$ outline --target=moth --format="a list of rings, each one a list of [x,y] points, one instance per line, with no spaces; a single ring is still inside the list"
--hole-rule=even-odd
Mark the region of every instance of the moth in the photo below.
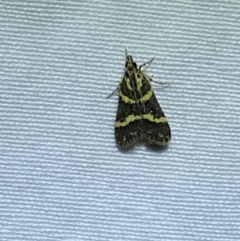
[[[115,125],[115,135],[117,143],[121,148],[128,149],[134,146],[138,141],[143,141],[160,146],[167,145],[171,138],[171,131],[167,120],[157,100],[150,83],[153,79],[146,72],[142,70],[143,67],[149,65],[154,60],[154,56],[150,61],[144,63],[138,67],[137,66],[136,62],[134,62],[132,56],[127,54],[127,47],[126,49],[126,55],[125,72],[117,89],[111,94],[107,98],[117,91],[119,91],[119,101]]]

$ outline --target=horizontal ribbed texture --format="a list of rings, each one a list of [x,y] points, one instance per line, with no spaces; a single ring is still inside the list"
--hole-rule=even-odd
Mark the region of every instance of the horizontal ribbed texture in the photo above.
[[[79,241],[117,241],[202,240],[221,241],[240,240],[240,113],[240,5],[239,1],[192,1],[188,0],[174,1],[44,1],[0,1],[0,221],[0,240]],[[141,143],[126,153],[117,148],[114,138],[114,124],[118,99],[117,94],[106,100],[106,98],[117,87],[124,70],[125,44],[138,65],[157,56],[147,71],[155,80],[172,82],[170,86],[164,88],[152,82],[156,95],[169,121],[172,131],[172,141],[168,148],[160,151]]]

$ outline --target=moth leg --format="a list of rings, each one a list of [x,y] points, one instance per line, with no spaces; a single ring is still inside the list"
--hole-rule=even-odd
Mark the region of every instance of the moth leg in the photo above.
[[[105,98],[107,99],[117,92],[117,90],[118,92],[120,88],[120,84],[110,95]]]
[[[148,81],[151,81],[161,85],[166,85],[166,86],[170,85],[172,81],[168,82],[161,81],[157,81],[153,79],[153,76],[149,76],[145,71],[142,71],[142,73],[146,78]]]
[[[150,64],[155,58],[155,55],[151,60],[146,62],[139,66],[139,71],[141,71],[141,68],[145,66]]]
[[[118,87],[108,96],[105,98],[107,99],[117,92],[118,91],[119,91],[121,84],[124,78],[124,75],[119,83]]]

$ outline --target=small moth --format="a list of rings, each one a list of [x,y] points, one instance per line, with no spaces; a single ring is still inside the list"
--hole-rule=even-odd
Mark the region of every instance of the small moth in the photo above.
[[[142,141],[146,141],[151,144],[162,146],[166,145],[171,140],[171,130],[167,120],[159,104],[149,82],[154,80],[146,72],[141,70],[141,68],[151,63],[154,59],[154,58],[138,67],[137,66],[136,62],[134,62],[132,56],[127,54],[127,48],[126,50],[126,55],[125,72],[117,89],[110,95],[107,98],[117,91],[119,91],[119,103],[116,117],[115,128],[115,135],[118,145],[122,148],[127,149],[133,147],[135,143]]]

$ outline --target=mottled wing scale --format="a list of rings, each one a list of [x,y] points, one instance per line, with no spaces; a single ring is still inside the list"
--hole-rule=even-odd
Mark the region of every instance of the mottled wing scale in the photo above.
[[[151,79],[145,72],[141,71],[141,67],[138,70],[136,63],[133,61],[132,56],[126,54],[126,70],[119,87],[119,102],[115,126],[115,135],[118,145],[122,148],[131,148],[136,143],[141,140],[144,140],[151,144],[155,144],[161,146],[165,145],[171,140],[171,132],[167,120],[157,100],[149,82]],[[153,59],[152,60],[147,63],[150,63]]]

